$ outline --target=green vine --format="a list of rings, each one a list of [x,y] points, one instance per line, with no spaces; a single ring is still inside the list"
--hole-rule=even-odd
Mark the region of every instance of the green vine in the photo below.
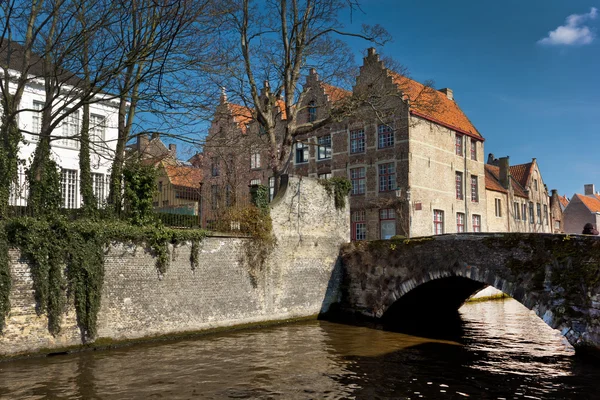
[[[4,224],[0,224],[0,332],[3,331],[6,317],[10,311],[10,299],[9,299],[12,282],[11,278],[9,260],[9,246],[4,228]]]
[[[101,302],[101,296],[104,279],[104,251],[111,241],[130,242],[150,247],[156,257],[156,267],[162,274],[166,272],[170,259],[168,245],[192,241],[192,253],[190,260],[193,269],[197,267],[199,252],[199,243],[207,234],[202,230],[176,230],[163,227],[151,226],[142,227],[111,220],[99,221],[83,219],[71,222],[61,215],[46,219],[22,218],[10,220],[0,226],[0,324],[10,309],[8,298],[10,291],[10,278],[8,254],[8,247],[18,248],[30,265],[36,302],[36,312],[40,314],[45,313],[48,317],[48,329],[54,335],[60,332],[60,323],[66,302],[66,293],[73,298],[82,340],[86,342],[94,338],[97,333],[96,321]]]
[[[334,196],[334,202],[336,209],[343,209],[346,204],[346,198],[350,192],[352,188],[351,182],[347,178],[341,177],[334,177],[330,179],[320,179],[319,183],[324,186],[329,196]]]
[[[199,265],[200,244],[200,240],[193,240],[191,241],[191,245],[190,260],[191,268],[193,271],[197,269]]]
[[[157,170],[153,166],[143,165],[138,162],[130,162],[123,171],[123,175],[125,183],[125,205],[129,216],[129,220],[132,224],[142,226],[156,223],[156,218],[153,206],[153,197],[157,189],[156,182]]]
[[[264,185],[256,185],[251,188],[251,202],[260,210],[265,214],[269,212],[269,188]]]

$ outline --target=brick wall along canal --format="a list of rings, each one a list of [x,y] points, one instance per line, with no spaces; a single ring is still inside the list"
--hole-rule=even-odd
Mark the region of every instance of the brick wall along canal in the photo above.
[[[100,399],[194,398],[217,399],[235,398],[262,399],[415,399],[419,398],[444,399],[472,398],[477,399],[592,399],[600,393],[600,368],[575,358],[573,351],[556,331],[551,330],[535,315],[513,300],[469,304],[461,309],[463,333],[452,340],[435,341],[371,328],[316,321],[206,336],[174,342],[157,342],[118,349],[0,363],[0,398],[14,399],[67,398]]]

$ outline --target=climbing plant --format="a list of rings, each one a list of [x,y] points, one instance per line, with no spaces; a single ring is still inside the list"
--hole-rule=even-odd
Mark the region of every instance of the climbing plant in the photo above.
[[[125,206],[131,223],[140,226],[152,224],[156,222],[153,206],[153,197],[156,191],[156,180],[157,172],[155,167],[142,164],[136,161],[129,162],[123,171],[123,175],[125,184]]]
[[[5,319],[10,310],[10,303],[9,298],[12,282],[10,273],[9,258],[9,247],[3,223],[0,223],[0,333],[4,329]]]
[[[329,179],[320,179],[319,182],[322,186],[323,185],[329,195],[334,197],[334,202],[336,209],[343,209],[346,204],[346,198],[352,188],[352,184],[347,178],[341,177],[334,177]]]
[[[67,299],[66,294],[72,296],[77,316],[77,322],[84,342],[93,339],[97,333],[96,321],[101,302],[101,296],[104,279],[104,256],[106,248],[111,241],[129,242],[150,247],[156,256],[156,268],[162,273],[166,273],[170,258],[168,245],[191,241],[193,246],[190,260],[193,270],[198,264],[199,242],[207,235],[205,230],[176,230],[158,226],[136,226],[120,221],[83,219],[72,222],[62,215],[56,215],[50,218],[19,218],[10,220],[0,225],[0,326],[2,328],[4,319],[10,308],[8,297],[10,290],[10,279],[8,253],[9,246],[17,248],[30,265],[36,302],[36,313],[48,315],[48,329],[54,335],[60,332],[60,323]]]

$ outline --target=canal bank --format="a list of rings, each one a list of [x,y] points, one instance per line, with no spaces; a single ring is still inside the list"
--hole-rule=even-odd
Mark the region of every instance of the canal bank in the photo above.
[[[253,239],[212,236],[201,241],[195,262],[193,243],[169,244],[169,267],[163,274],[156,269],[156,253],[144,245],[115,241],[104,251],[104,279],[97,322],[98,345],[132,342],[230,328],[312,317],[326,310],[338,299],[341,268],[338,259],[340,245],[349,239],[349,211],[344,207],[336,207],[334,197],[315,179],[290,177],[271,206],[273,233],[277,242],[264,263],[248,258]],[[10,295],[11,310],[3,333],[0,337],[0,357],[10,357],[42,352],[49,353],[94,345],[93,341],[84,344],[78,323],[72,296],[66,292],[67,303],[60,320],[60,332],[54,335],[49,332],[47,315],[37,312],[30,264],[15,250],[10,250],[10,266],[13,283]]]
[[[270,327],[264,329],[227,332],[185,340],[148,343],[109,351],[90,352],[40,359],[17,360],[0,364],[0,398],[30,400],[42,398],[127,399],[167,398],[172,400],[193,398],[212,399],[367,399],[460,399],[536,398],[541,399],[592,399],[600,390],[600,369],[573,356],[573,350],[556,331],[551,330],[536,316],[511,299],[499,302],[488,302],[465,305],[460,311],[463,333],[452,340],[432,340],[417,336],[322,321],[310,321]]]

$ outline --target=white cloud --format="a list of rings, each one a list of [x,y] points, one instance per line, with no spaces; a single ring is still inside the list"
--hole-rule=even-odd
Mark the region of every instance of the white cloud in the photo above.
[[[549,32],[548,36],[538,41],[539,44],[546,45],[583,45],[592,43],[595,37],[594,33],[588,26],[583,25],[586,21],[596,19],[598,12],[597,8],[592,7],[589,13],[581,14],[575,14],[571,15],[566,18],[566,24],[558,27],[554,30]]]

